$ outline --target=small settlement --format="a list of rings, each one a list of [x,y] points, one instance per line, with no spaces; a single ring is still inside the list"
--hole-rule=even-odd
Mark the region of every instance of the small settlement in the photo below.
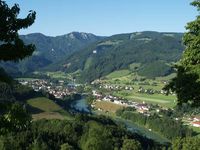
[[[138,112],[148,115],[150,114],[148,112],[150,108],[150,104],[149,106],[148,104],[143,102],[144,103],[133,102],[135,101],[130,101],[125,99],[110,95],[104,95],[99,93],[95,90],[93,90],[92,93],[93,95],[96,99],[96,101],[105,101],[110,102],[115,104],[124,106],[125,107],[134,107]],[[94,105],[91,106],[94,107]]]
[[[65,82],[62,80],[60,80],[56,83],[51,82],[47,80],[41,79],[35,79],[31,80],[19,80],[19,83],[23,84],[21,85],[26,85],[33,88],[33,90],[38,92],[39,91],[44,91],[55,96],[55,98],[62,99],[65,97],[63,96],[69,95],[76,92],[76,85],[70,84],[65,85]]]

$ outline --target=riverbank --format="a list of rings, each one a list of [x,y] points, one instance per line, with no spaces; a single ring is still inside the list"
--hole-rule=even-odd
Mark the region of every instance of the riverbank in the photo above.
[[[149,131],[149,130],[143,127],[141,127],[137,125],[132,122],[121,118],[114,115],[110,115],[109,113],[104,113],[101,111],[95,110],[97,111],[92,111],[88,105],[88,104],[85,98],[83,97],[79,100],[77,100],[72,103],[71,104],[71,109],[75,109],[77,112],[86,113],[90,113],[94,115],[104,115],[112,118],[118,124],[124,124],[129,131],[133,133],[136,133],[145,137],[149,139],[151,139],[161,144],[165,145],[169,145],[170,143],[171,142],[167,139],[161,136],[156,133],[152,132],[154,131]]]

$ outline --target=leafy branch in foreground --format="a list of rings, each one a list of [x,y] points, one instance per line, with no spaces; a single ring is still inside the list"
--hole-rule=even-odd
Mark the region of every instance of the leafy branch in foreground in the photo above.
[[[175,66],[175,67],[177,71],[177,75],[176,77],[172,79],[170,83],[164,87],[164,91],[165,90],[169,92],[170,90],[176,93],[177,95],[178,101],[178,105],[182,105],[184,103],[188,103],[195,107],[196,107],[200,106],[200,16],[198,15],[194,21],[188,23],[186,27],[187,31],[184,35],[183,40],[183,42],[186,47],[186,48],[178,65]],[[196,7],[199,12],[200,10],[200,0],[195,0],[195,1],[190,4]]]
[[[35,46],[31,44],[27,45],[23,44],[25,43],[19,38],[18,30],[27,28],[33,24],[35,20],[36,16],[36,12],[32,11],[30,11],[26,18],[22,19],[17,17],[19,16],[20,10],[19,6],[16,3],[13,7],[9,8],[7,4],[3,1],[0,0],[0,43],[0,60],[7,61],[18,61],[28,56],[31,56],[34,50],[35,50]]]

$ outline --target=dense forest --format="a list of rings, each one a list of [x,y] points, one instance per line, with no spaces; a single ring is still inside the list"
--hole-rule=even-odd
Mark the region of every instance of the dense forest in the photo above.
[[[2,149],[40,149],[44,150],[55,149],[69,149],[98,150],[106,149],[107,150],[116,149],[120,149],[127,150],[131,148],[136,150],[145,149],[150,149],[166,147],[167,146],[157,144],[151,140],[147,139],[136,134],[129,133],[122,127],[118,126],[111,120],[102,116],[96,117],[92,117],[81,115],[76,115],[74,120],[70,121],[66,120],[65,121],[55,120],[50,121],[46,120],[36,121],[38,122],[33,122],[29,128],[20,132],[10,132],[0,138],[0,144]]]
[[[121,117],[125,119],[131,120],[133,122],[143,126],[147,128],[149,128],[158,133],[171,140],[175,139],[175,138],[179,137],[183,138],[184,137],[190,137],[195,135],[195,133],[193,133],[192,129],[187,128],[189,127],[184,126],[180,120],[174,120],[174,118],[166,115],[162,113],[162,117],[156,114],[154,115],[149,116],[145,116],[142,114],[135,113],[134,111],[129,111],[129,109],[121,109],[123,110],[118,110],[116,114]]]

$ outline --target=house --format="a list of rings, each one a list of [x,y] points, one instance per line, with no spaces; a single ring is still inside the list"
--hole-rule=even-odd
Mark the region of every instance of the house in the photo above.
[[[195,116],[193,119],[193,121],[200,121],[200,116]]]
[[[96,54],[97,52],[97,50],[93,50],[93,54]]]
[[[197,122],[192,122],[192,126],[196,127],[200,127],[200,121],[195,121]]]

